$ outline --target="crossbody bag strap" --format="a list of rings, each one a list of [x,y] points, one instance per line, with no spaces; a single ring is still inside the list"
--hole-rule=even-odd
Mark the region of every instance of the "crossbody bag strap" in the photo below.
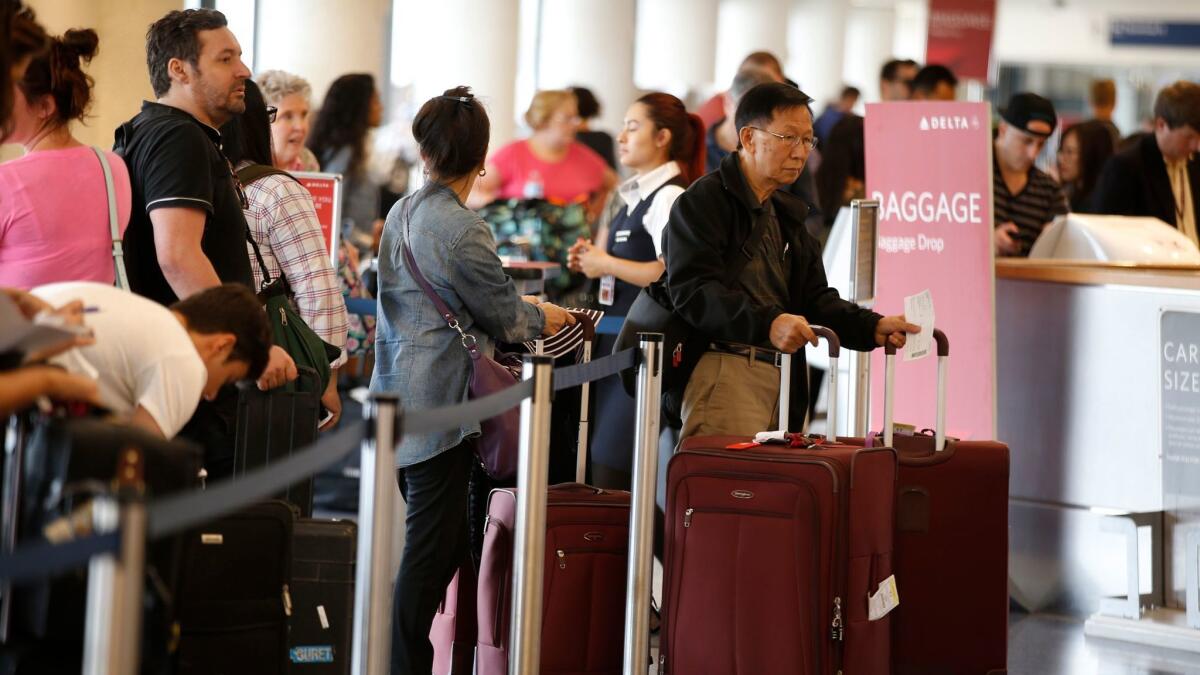
[[[404,230],[401,244],[401,248],[405,263],[416,282],[426,296],[430,300],[449,327],[458,332],[463,346],[470,354],[472,359],[477,359],[481,356],[478,351],[476,338],[463,330],[457,317],[447,304],[438,294],[421,271],[413,254],[408,244],[410,233],[410,219],[412,207],[418,193],[415,193],[406,200],[402,216]]]
[[[267,267],[259,246],[253,236],[248,223],[245,232],[246,238],[252,249],[256,260],[263,278],[262,288],[264,288],[272,283],[273,279]]]
[[[107,198],[109,227],[110,228],[111,252],[113,260],[115,285],[124,290],[130,290],[124,261],[123,246],[118,220],[118,208],[112,171],[105,151],[93,145],[92,149],[100,162],[104,178]]]
[[[245,236],[251,247],[263,278],[262,290],[272,283],[273,279],[266,264],[258,244],[255,240],[247,220],[246,225]],[[243,189],[257,178],[276,173],[286,173],[270,167],[266,171],[254,168],[262,165],[250,165],[235,173],[235,178]]]

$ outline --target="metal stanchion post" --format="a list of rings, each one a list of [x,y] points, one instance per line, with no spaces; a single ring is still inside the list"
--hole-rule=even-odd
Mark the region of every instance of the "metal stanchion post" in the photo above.
[[[124,450],[118,467],[117,494],[99,496],[92,501],[93,529],[100,535],[121,529],[119,555],[106,554],[93,557],[89,563],[86,601],[83,675],[135,675],[139,669],[143,604],[144,572],[147,520],[145,508],[141,500],[143,488],[142,459],[140,450]]]
[[[551,407],[553,387],[553,360],[545,356],[526,356],[523,368],[523,378],[533,380],[533,396],[521,402],[520,439],[515,534],[513,554],[512,612],[509,651],[509,675],[535,675],[539,672],[542,623],[543,579]]]
[[[23,415],[12,415],[8,423],[5,443],[4,472],[0,505],[0,552],[10,553],[16,548],[18,512],[22,496],[20,491],[24,448],[29,434],[28,424]],[[12,609],[12,585],[8,580],[0,581],[0,643],[7,643],[9,635],[9,628]]]
[[[652,588],[654,519],[656,506],[655,496],[657,483],[659,431],[660,424],[662,335],[641,333],[639,337],[641,354],[636,394],[635,455],[629,536],[623,669],[625,675],[642,675],[646,674],[649,652],[649,613]]]
[[[390,670],[391,583],[390,554],[391,520],[397,488],[395,482],[395,449],[400,433],[400,407],[397,397],[377,396],[364,409],[364,417],[374,421],[373,430],[362,442],[361,463],[352,655],[352,672],[356,675],[383,675]]]

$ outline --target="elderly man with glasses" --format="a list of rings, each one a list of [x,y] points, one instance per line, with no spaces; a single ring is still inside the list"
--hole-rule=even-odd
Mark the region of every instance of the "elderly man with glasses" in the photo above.
[[[845,347],[869,351],[887,340],[902,347],[906,333],[920,330],[900,316],[884,317],[844,300],[827,283],[818,242],[803,228],[808,205],[780,189],[795,182],[816,143],[809,97],[793,86],[768,82],[748,90],[734,113],[740,147],[722,161],[718,170],[697,181],[677,199],[668,223],[664,246],[667,268],[665,283],[674,312],[694,329],[707,346],[682,391],[666,393],[667,408],[682,415],[682,438],[694,435],[749,435],[773,428],[777,417],[780,379],[775,363],[779,353],[795,353],[790,416],[798,428],[808,407],[802,346],[818,342],[809,322],[833,328]]]

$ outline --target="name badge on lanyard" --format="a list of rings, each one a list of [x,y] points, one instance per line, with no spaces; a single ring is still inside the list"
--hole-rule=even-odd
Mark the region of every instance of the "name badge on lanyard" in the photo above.
[[[601,277],[598,297],[600,304],[607,306],[612,306],[615,298],[615,277],[612,275],[605,275]]]

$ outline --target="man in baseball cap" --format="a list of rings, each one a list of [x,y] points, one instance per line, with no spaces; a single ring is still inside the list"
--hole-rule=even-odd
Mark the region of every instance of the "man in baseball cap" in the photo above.
[[[1051,101],[1032,93],[1018,93],[1013,96],[1002,112],[994,145],[994,183],[995,243],[997,255],[1026,256],[1044,227],[1056,217],[1068,211],[1068,202],[1062,189],[1055,180],[1034,166],[1034,161],[1057,125],[1056,113]]]

